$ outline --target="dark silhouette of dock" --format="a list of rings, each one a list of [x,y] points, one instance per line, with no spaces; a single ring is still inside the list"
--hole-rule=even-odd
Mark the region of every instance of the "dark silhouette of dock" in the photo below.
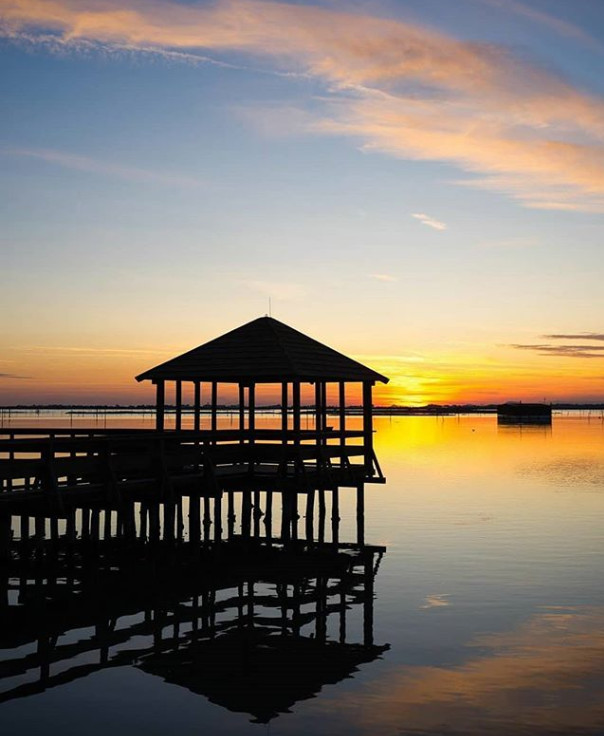
[[[261,513],[271,520],[273,492],[282,499],[281,526],[291,534],[301,495],[307,508],[312,508],[316,494],[330,490],[337,509],[337,489],[345,485],[356,488],[361,506],[365,483],[385,482],[373,448],[372,387],[375,381],[388,381],[385,377],[272,318],[264,316],[137,376],[137,380],[152,380],[157,392],[155,428],[150,430],[22,429],[0,430],[0,556],[6,555],[12,516],[19,516],[23,534],[29,534],[30,518],[37,529],[48,518],[53,529],[57,519],[65,519],[68,535],[74,536],[74,514],[79,510],[90,512],[92,533],[98,533],[98,509],[102,507],[109,529],[113,512],[120,515],[126,528],[133,526],[134,503],[141,504],[141,522],[154,538],[159,521],[145,509],[159,507],[165,534],[173,534],[183,497],[189,499],[189,539],[202,538],[201,508],[213,503],[218,518],[224,501],[231,510],[237,493],[243,496],[245,509],[251,506],[250,494],[265,492],[267,506]],[[256,385],[277,385],[281,394],[280,426],[274,430],[256,427]],[[221,428],[218,424],[218,399],[221,382],[238,386],[237,427]],[[346,419],[346,391],[351,383],[359,384],[362,397],[362,429],[349,429]],[[315,398],[312,428],[302,429],[301,385],[311,384]],[[194,394],[193,429],[182,428],[183,383],[191,383]],[[340,401],[337,426],[327,424],[327,383],[335,383]],[[174,429],[165,427],[166,385],[174,388],[176,412]],[[210,395],[210,429],[201,429],[201,396]],[[214,526],[215,539],[221,539],[222,525]]]
[[[373,449],[371,387],[382,376],[276,321],[265,317],[139,376],[154,381],[158,390],[154,429],[9,429],[0,431],[0,648],[9,652],[0,663],[0,703],[34,695],[112,667],[131,665],[262,723],[290,710],[298,701],[316,696],[325,684],[338,682],[381,655],[389,647],[374,644],[374,582],[385,547],[365,544],[364,484],[385,482]],[[278,429],[256,427],[255,386],[279,382],[282,399]],[[224,428],[218,425],[218,382],[238,383],[237,426]],[[362,429],[347,428],[345,414],[346,386],[353,381],[362,383]],[[341,539],[340,492],[348,487],[354,495],[353,539]],[[301,429],[300,388],[305,381],[314,385],[313,427]],[[195,397],[193,429],[183,428],[182,382],[191,380]],[[327,423],[327,383],[336,381],[340,403],[336,427]],[[174,383],[176,410],[174,428],[165,427],[165,392],[167,382]],[[201,391],[210,393],[209,428],[201,429]],[[350,623],[349,610],[360,609],[361,625]]]

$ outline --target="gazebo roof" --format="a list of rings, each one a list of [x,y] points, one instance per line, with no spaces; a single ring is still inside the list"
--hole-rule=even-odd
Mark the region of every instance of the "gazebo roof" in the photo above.
[[[314,382],[318,380],[327,381],[379,381],[387,383],[389,379],[378,373],[271,317],[261,317],[138,375],[135,380],[190,380],[247,383],[275,383],[287,381]]]

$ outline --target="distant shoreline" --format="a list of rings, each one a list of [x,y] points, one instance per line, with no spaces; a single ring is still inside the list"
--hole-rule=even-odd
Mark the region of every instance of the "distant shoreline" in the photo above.
[[[60,411],[68,413],[87,415],[93,414],[114,415],[123,415],[155,411],[155,406],[150,404],[138,405],[122,405],[34,404],[30,405],[20,404],[9,406],[0,406],[0,413],[11,413]],[[420,407],[412,407],[396,405],[388,406],[374,405],[373,410],[374,415],[391,416],[401,415],[440,416],[444,415],[496,413],[498,404],[437,405],[431,404]],[[550,403],[552,411],[577,410],[604,411],[604,402],[600,403]],[[280,412],[282,407],[278,404],[257,406],[257,412]],[[217,413],[231,413],[239,410],[238,405],[221,405],[217,407]],[[361,405],[350,405],[345,408],[346,414],[362,413]],[[185,414],[194,412],[192,405],[183,405],[182,410]],[[326,411],[331,414],[340,412],[338,406],[329,406]],[[302,406],[303,413],[314,412],[314,405]],[[211,405],[201,406],[201,413],[211,412]],[[166,412],[174,412],[176,408],[172,405],[165,406]]]

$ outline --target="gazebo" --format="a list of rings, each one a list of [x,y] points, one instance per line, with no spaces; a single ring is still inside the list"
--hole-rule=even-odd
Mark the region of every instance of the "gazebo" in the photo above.
[[[366,469],[370,468],[373,456],[372,425],[372,388],[376,382],[388,382],[388,378],[271,317],[266,316],[254,320],[138,375],[136,381],[150,380],[156,387],[156,431],[165,432],[166,386],[171,383],[174,387],[175,431],[183,431],[183,383],[193,384],[193,432],[201,433],[202,396],[209,396],[203,403],[210,406],[210,432],[216,441],[220,441],[221,432],[218,428],[218,384],[235,384],[238,388],[238,428],[240,439],[252,444],[259,440],[297,444],[303,441],[324,445],[331,439],[339,439],[341,446],[345,445],[347,437],[362,436]],[[256,426],[256,387],[260,384],[276,384],[280,386],[281,425],[279,429],[257,431]],[[351,432],[346,430],[346,397],[348,384],[361,385],[362,432]],[[302,430],[301,388],[302,384],[312,384],[314,388],[314,430]],[[337,384],[337,412],[339,420],[336,434],[327,426],[327,384]]]

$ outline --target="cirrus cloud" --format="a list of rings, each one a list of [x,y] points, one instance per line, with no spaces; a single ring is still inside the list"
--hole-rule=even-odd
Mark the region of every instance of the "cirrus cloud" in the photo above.
[[[414,213],[410,216],[420,221],[424,225],[440,231],[447,229],[446,224],[426,214],[422,213]]]
[[[506,194],[530,208],[604,212],[604,100],[573,86],[561,77],[499,46],[457,39],[416,24],[313,6],[256,0],[223,0],[209,6],[188,5],[162,0],[130,0],[126,7],[115,0],[3,0],[0,9],[4,34],[16,38],[55,35],[64,47],[84,41],[142,51],[179,52],[190,56],[236,52],[269,60],[277,73],[302,72],[322,80],[327,90],[322,109],[307,126],[310,132],[353,137],[364,151],[378,151],[404,159],[445,162],[466,173],[461,183]]]

